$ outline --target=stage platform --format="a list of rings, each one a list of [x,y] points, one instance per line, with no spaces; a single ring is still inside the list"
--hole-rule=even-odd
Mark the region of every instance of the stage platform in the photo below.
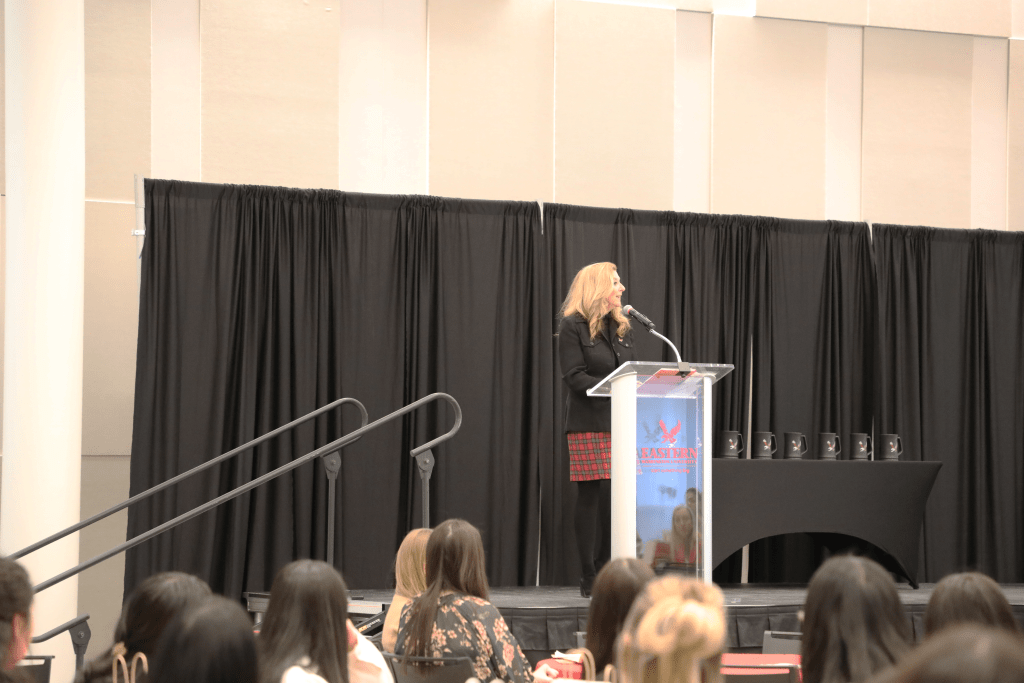
[[[576,647],[575,632],[585,630],[590,600],[579,597],[578,588],[562,587],[491,588],[491,601],[500,611],[528,657],[533,661],[547,656],[551,652]],[[764,630],[785,631],[800,631],[797,612],[802,608],[807,586],[754,584],[722,586],[728,613],[728,649],[735,652],[760,652]],[[916,639],[922,638],[924,612],[934,584],[923,584],[916,590],[905,584],[898,584],[898,591]],[[353,617],[358,619],[357,612],[376,613],[390,603],[392,591],[353,589]],[[1001,586],[1014,609],[1015,615],[1024,629],[1024,584],[1007,584]]]

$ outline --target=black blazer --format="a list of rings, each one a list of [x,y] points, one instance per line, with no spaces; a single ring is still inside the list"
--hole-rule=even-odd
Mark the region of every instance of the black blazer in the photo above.
[[[609,432],[611,428],[611,398],[586,396],[586,391],[596,385],[624,362],[636,360],[631,329],[621,340],[615,333],[616,325],[612,318],[606,318],[602,331],[596,338],[591,339],[588,324],[580,315],[574,314],[561,320],[558,332],[558,353],[562,377],[569,390],[567,397],[564,416],[564,431],[569,432]]]

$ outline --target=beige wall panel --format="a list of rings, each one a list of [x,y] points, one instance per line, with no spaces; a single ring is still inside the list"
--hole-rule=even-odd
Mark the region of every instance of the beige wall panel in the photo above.
[[[339,183],[342,190],[375,193],[425,194],[427,190],[427,21],[425,0],[361,0],[341,4],[339,68],[340,93],[339,112]]]
[[[675,116],[674,142],[675,148],[674,175],[674,211],[710,212],[711,116],[712,32],[712,14],[680,11],[676,13]]]
[[[1006,229],[1007,177],[1007,93],[1008,43],[1007,39],[975,37],[973,41],[972,76],[972,150],[971,173],[971,226],[977,228]]]
[[[152,178],[201,181],[200,51],[199,0],[150,0],[152,16],[152,77],[151,90],[152,112]]]
[[[859,221],[861,216],[861,159],[863,28],[856,26],[833,26],[827,28],[826,129],[825,164],[825,218],[837,220]]]
[[[1024,38],[1024,0],[1012,0],[1012,15],[1011,36],[1015,38]]]
[[[1008,228],[1014,230],[1024,230],[1024,191],[1020,191],[1024,186],[1024,42],[1017,40],[1011,40],[1009,45],[1008,112],[1008,188]]]
[[[134,174],[148,175],[150,171],[150,3],[137,0],[85,0],[85,120],[86,198],[109,200],[133,200]]]
[[[5,52],[4,43],[5,39],[4,12],[2,7],[0,7],[0,138],[5,139],[5,67],[4,58]],[[6,144],[0,146],[0,196],[6,192],[6,169],[5,158]]]
[[[864,52],[863,205],[864,220],[875,222],[965,228],[970,226],[971,200],[972,37],[866,28]]]
[[[862,26],[868,23],[868,0],[794,0],[757,0],[757,15],[761,17],[783,18]]]
[[[123,552],[87,570],[79,576],[78,614],[90,613],[89,623],[92,634],[86,659],[94,658],[113,644],[113,634],[123,601],[124,557]],[[82,458],[81,478],[82,482],[81,513],[83,520],[129,498],[129,456],[92,456]],[[80,532],[80,560],[85,561],[126,541],[127,511],[120,511]]]
[[[556,0],[555,13],[555,202],[643,209],[671,209],[673,204],[673,160],[675,29],[676,11],[567,0]]]
[[[825,218],[825,180],[827,25],[806,22],[715,16],[712,211],[811,219]]]
[[[430,158],[429,183],[430,194],[473,198],[550,201],[553,193],[553,145],[554,9],[552,0],[522,0],[512,3],[482,3],[477,0],[431,0],[429,7],[430,45]]]
[[[0,387],[4,379],[4,342],[6,305],[5,307],[6,284],[6,198],[0,193]],[[0,451],[2,451],[3,423],[3,402],[2,391],[0,391]]]
[[[133,205],[85,202],[85,271],[82,448],[85,455],[129,455],[131,446],[138,317],[138,296],[136,243],[130,232],[135,226],[135,210]]]
[[[202,179],[207,182],[256,184],[319,188],[338,188],[338,108],[339,0],[320,0],[310,3],[271,0],[211,0],[201,3],[202,145]]]
[[[869,0],[869,22],[871,26],[1006,37],[1010,35],[1012,0]]]

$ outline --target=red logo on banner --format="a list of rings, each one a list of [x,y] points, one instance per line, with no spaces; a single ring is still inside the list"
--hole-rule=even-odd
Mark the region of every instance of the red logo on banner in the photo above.
[[[681,428],[681,421],[677,421],[676,425],[670,432],[662,419],[658,422],[662,431],[662,440],[664,443],[673,444],[676,442],[676,436]]]

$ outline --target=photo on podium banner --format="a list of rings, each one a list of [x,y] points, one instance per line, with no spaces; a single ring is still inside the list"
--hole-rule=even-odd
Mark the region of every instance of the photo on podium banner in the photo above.
[[[636,505],[637,555],[659,573],[670,571],[700,577],[702,573],[703,467],[701,453],[703,419],[701,405],[697,397],[666,399],[658,397],[644,397],[638,390],[637,407],[637,452]]]

